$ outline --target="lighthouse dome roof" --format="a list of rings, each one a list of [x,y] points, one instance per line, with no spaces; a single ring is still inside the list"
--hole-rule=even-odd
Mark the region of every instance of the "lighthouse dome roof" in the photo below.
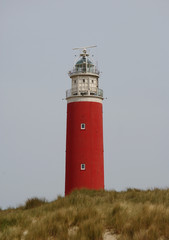
[[[79,60],[78,60],[76,64],[75,63],[76,66],[86,64],[86,57],[83,57]],[[87,57],[87,65],[91,66],[95,66],[94,65]]]

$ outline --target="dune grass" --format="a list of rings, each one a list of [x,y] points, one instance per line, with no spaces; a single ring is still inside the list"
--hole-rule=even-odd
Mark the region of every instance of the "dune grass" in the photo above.
[[[83,189],[79,191],[75,191],[67,197],[60,197],[55,201],[49,203],[43,199],[39,199],[35,198],[27,200],[24,206],[14,209],[0,210],[0,240],[53,240],[57,239],[62,240],[99,240],[103,239],[103,233],[108,230],[115,234],[119,240],[165,240],[169,239],[169,189],[156,189],[143,191],[136,189],[129,189],[126,191],[119,192],[113,191],[92,191]]]

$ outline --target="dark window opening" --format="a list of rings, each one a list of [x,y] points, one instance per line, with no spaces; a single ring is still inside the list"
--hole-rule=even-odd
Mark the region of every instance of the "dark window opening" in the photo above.
[[[81,129],[85,129],[85,123],[81,123]]]
[[[81,164],[81,170],[85,170],[85,164]]]

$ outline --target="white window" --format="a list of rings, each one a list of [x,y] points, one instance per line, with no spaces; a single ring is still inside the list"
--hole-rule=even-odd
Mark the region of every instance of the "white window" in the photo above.
[[[85,170],[85,164],[81,164],[81,170]]]
[[[81,123],[81,129],[84,130],[85,128],[85,123]]]

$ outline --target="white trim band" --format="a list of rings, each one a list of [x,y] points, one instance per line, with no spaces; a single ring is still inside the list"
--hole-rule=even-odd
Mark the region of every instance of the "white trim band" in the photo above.
[[[95,97],[71,97],[73,98],[68,98],[67,101],[67,103],[76,102],[95,102],[102,103],[103,101],[103,99]]]

